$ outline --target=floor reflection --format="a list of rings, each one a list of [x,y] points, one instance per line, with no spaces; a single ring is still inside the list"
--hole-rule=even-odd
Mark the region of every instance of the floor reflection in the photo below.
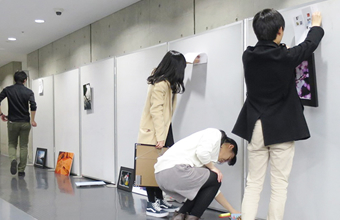
[[[37,183],[37,188],[40,189],[48,189],[49,185],[48,187],[48,181],[47,174],[46,170],[39,168],[35,168],[34,170]]]
[[[117,191],[119,198],[119,202],[121,209],[122,210],[126,211],[131,214],[136,214],[135,206],[133,197],[131,192],[129,192],[121,190],[118,189]]]
[[[40,220],[96,220],[102,219],[125,220],[160,220],[160,218],[146,216],[145,212],[147,200],[147,196],[118,189],[114,186],[108,187],[104,186],[96,187],[76,187],[75,181],[88,181],[88,179],[81,177],[60,175],[54,173],[54,170],[38,168],[28,164],[25,171],[27,175],[23,178],[10,174],[10,162],[7,157],[0,156],[0,219],[29,220],[39,219]],[[218,213],[207,209],[202,218],[211,220],[218,219]]]
[[[65,175],[55,173],[55,176],[57,180],[58,187],[60,191],[60,192],[69,194],[74,195],[74,189],[72,185],[70,177]]]
[[[11,190],[9,202],[15,206],[26,212],[30,209],[31,206],[30,201],[30,197],[26,182],[24,178],[22,177],[12,177],[11,182]]]

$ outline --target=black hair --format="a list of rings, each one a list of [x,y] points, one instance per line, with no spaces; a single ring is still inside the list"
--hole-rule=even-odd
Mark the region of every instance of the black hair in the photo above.
[[[278,31],[282,27],[283,31],[285,27],[285,22],[283,17],[277,10],[271,9],[264,9],[256,14],[254,17],[253,22],[253,29],[256,35],[258,40],[274,41],[276,39]]]
[[[224,143],[228,143],[234,146],[232,149],[233,152],[235,156],[229,161],[228,160],[228,165],[231,166],[232,166],[236,163],[237,159],[238,148],[237,144],[233,139],[229,138],[223,130],[220,130],[221,134],[221,147]]]
[[[153,72],[154,73],[147,78],[148,84],[152,84],[153,85],[156,83],[167,80],[170,83],[172,92],[175,94],[176,93],[182,93],[185,91],[184,82],[183,84],[184,76],[184,71],[186,67],[186,61],[184,56],[180,53],[176,51],[172,50],[169,50],[165,55],[162,60],[157,67]]]
[[[26,79],[27,81],[27,74],[23,71],[19,70],[21,71],[16,71],[14,75],[14,80],[16,83],[20,83],[23,84]]]

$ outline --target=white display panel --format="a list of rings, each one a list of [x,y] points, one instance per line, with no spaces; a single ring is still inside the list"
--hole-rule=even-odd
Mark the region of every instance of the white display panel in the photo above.
[[[0,139],[1,143],[0,148],[0,154],[8,156],[8,132],[7,123],[6,123],[2,121],[2,123],[0,123]],[[0,92],[5,88],[8,86],[14,85],[13,84],[13,75],[7,75],[0,84],[1,85]],[[7,98],[1,101],[1,111],[6,115],[8,115],[8,102]],[[17,153],[19,153],[18,150]]]
[[[37,122],[37,127],[32,127],[33,149],[33,162],[34,164],[36,153],[36,148],[43,148],[47,149],[46,166],[50,168],[55,168],[54,151],[54,117],[53,80],[53,75],[48,77],[41,78],[32,81],[32,91],[34,92],[35,98],[37,105],[37,110],[35,118],[36,124]],[[39,89],[42,82],[43,90],[42,94],[39,94]]]
[[[81,104],[80,108],[81,114],[81,141],[82,175],[85,176],[110,182],[115,182],[114,134],[114,58],[94,63],[80,68],[80,96]],[[84,110],[83,84],[90,84],[91,92],[91,109]]]
[[[340,199],[338,195],[340,195],[340,177],[337,175],[340,164],[338,156],[340,154],[338,125],[340,120],[340,100],[337,95],[337,91],[340,86],[339,74],[338,73],[340,68],[339,59],[335,52],[340,51],[340,46],[338,43],[338,37],[340,33],[340,24],[337,22],[340,9],[340,2],[336,0],[329,0],[329,1],[318,3],[314,5],[321,11],[323,18],[323,27],[325,31],[325,35],[319,47],[315,52],[315,61],[319,107],[306,107],[304,112],[311,135],[310,139],[296,142],[296,148],[294,161],[289,183],[287,200],[284,219],[286,220],[297,219],[330,219],[340,215]],[[295,43],[293,25],[292,19],[295,14],[300,12],[305,6],[300,8],[281,11],[285,19],[286,25],[282,42],[291,47]],[[257,217],[266,219],[270,197],[270,175],[267,173],[264,189],[262,193]],[[254,45],[256,42],[256,38],[253,32],[251,24],[252,20],[247,21],[247,32],[249,33],[246,38],[247,45]]]
[[[238,143],[239,151],[236,166],[230,167],[226,164],[217,167],[222,171],[224,176],[221,191],[235,209],[240,210],[241,201],[243,189],[243,143],[241,139],[230,133],[233,127],[243,103],[243,72],[241,60],[243,49],[243,22],[237,22],[237,23],[199,35],[169,43],[169,49],[178,51],[184,54],[192,52],[203,53],[207,55],[208,60],[206,64],[187,65],[185,79],[185,92],[178,96],[177,108],[174,115],[173,122],[173,129],[175,141],[176,141],[200,130],[211,127],[224,130],[228,136],[234,139]],[[222,209],[222,207],[214,200],[210,208]]]
[[[78,175],[80,175],[80,136],[79,113],[80,109],[79,102],[79,93],[80,89],[79,82],[79,70],[77,69],[60,74],[54,75],[54,97],[55,105],[54,103],[55,119],[55,161],[57,161],[58,155],[60,151],[70,152],[74,153],[73,165],[72,166],[71,173]]]
[[[139,51],[135,53],[119,57],[116,58],[117,70],[117,129],[117,168],[119,170],[121,166],[130,168],[134,168],[134,155],[135,151],[134,144],[137,142],[139,126],[140,121],[146,98],[148,85],[146,79],[157,66],[164,56],[167,51],[166,43],[158,46]]]

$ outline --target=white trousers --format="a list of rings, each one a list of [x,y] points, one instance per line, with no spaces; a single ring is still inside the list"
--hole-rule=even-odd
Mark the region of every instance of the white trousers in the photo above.
[[[255,125],[251,141],[248,145],[248,172],[246,188],[242,204],[242,220],[254,220],[256,216],[261,192],[262,191],[268,165],[270,162],[271,188],[271,193],[268,216],[267,215],[267,220],[283,220],[285,206],[287,195],[288,179],[291,171],[295,149],[294,142],[289,142],[265,146],[264,144],[262,128],[262,124],[260,120],[258,120]]]

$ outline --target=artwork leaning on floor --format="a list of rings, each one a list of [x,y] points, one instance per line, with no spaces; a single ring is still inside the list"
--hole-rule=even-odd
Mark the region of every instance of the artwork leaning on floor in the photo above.
[[[120,169],[117,187],[119,189],[125,190],[131,192],[134,184],[134,179],[135,173],[133,169],[125,167],[121,167]]]
[[[74,153],[66,152],[64,152],[60,151],[58,157],[57,164],[55,169],[55,173],[56,173],[68,176],[70,175],[70,173],[73,161],[74,155]]]
[[[37,148],[36,151],[36,153],[34,165],[36,167],[45,168],[46,161],[47,155],[47,149],[41,148]]]
[[[314,54],[295,68],[296,79],[295,77],[296,85],[296,89],[301,101],[303,105],[315,107],[319,107],[318,106],[317,87],[315,67]]]

